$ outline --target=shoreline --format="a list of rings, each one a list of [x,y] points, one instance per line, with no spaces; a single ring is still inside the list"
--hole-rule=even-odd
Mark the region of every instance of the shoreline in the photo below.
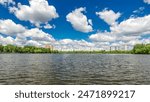
[[[94,53],[96,52],[92,53],[94,52],[88,53],[83,52],[85,53],[81,52],[83,53],[68,52],[70,53],[66,52],[60,52],[56,53],[0,53],[0,55],[5,54],[90,54],[88,55],[92,54],[90,55],[95,54],[109,55],[150,55],[150,54],[141,54],[127,53]]]
[[[134,49],[126,50],[119,49],[111,50],[113,49],[107,50],[73,50],[75,49],[71,50],[57,50],[51,47],[44,48],[44,47],[28,46],[21,47],[12,45],[5,45],[7,46],[0,45],[0,54],[14,53],[25,54],[150,54],[150,44],[137,44],[132,48]]]

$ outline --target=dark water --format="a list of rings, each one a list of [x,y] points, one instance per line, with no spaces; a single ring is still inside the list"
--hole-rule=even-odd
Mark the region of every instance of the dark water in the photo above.
[[[28,84],[30,85],[35,84],[39,85],[44,84],[52,85],[54,84],[61,85],[68,84],[66,85],[74,84],[91,85],[96,84],[100,85],[105,84],[130,84],[149,84],[150,86],[150,55],[112,55],[90,54],[0,54],[0,84],[13,84],[17,85],[24,84]]]

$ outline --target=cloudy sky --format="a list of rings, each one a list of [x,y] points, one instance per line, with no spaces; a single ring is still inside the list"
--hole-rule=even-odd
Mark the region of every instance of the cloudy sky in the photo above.
[[[77,50],[98,50],[102,49],[107,50],[111,46],[120,46],[118,47],[128,46],[132,47],[134,45],[138,43],[150,43],[150,0],[0,0],[0,44],[4,45],[11,44],[19,46],[31,45],[38,46],[44,46],[48,44],[53,45],[55,49],[72,50],[72,49]]]

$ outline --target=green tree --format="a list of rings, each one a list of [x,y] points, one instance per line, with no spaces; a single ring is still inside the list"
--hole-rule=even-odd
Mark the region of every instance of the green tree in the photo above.
[[[3,47],[4,46],[0,45],[0,52],[3,52]]]
[[[132,52],[135,54],[150,54],[150,44],[136,44],[133,49]]]

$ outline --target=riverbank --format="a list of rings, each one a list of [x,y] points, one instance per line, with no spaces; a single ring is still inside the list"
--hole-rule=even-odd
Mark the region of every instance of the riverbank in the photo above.
[[[90,50],[92,51],[84,50],[78,50],[66,51],[62,51],[56,50],[49,48],[38,47],[32,46],[28,46],[20,47],[12,45],[5,45],[7,46],[0,45],[0,52],[1,54],[6,53],[25,53],[29,54],[27,53],[35,54],[33,53],[37,54],[35,53],[41,54],[39,53],[45,54],[43,53],[55,54],[53,53],[60,54],[85,54],[83,53],[88,54],[150,54],[150,44],[136,44],[133,48],[132,50],[113,50],[109,51],[103,50]]]
[[[58,51],[58,53],[67,54],[132,54],[132,50],[128,51],[124,51],[118,50],[111,51],[99,50],[95,51],[97,50],[92,50],[94,51]]]

